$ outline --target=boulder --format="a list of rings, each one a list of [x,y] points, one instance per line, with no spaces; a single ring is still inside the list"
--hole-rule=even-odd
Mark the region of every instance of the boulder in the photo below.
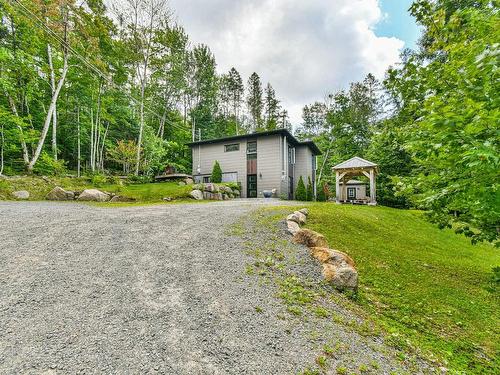
[[[57,201],[61,201],[74,200],[75,198],[75,193],[72,191],[67,191],[64,189],[58,186],[57,186],[49,192],[46,196],[47,201],[48,200]]]
[[[345,289],[356,290],[358,286],[358,274],[355,268],[351,266],[339,267],[329,263],[323,263],[323,278],[334,286],[339,289]]]
[[[306,216],[310,215],[309,214],[309,212],[307,208],[303,208],[298,211]]]
[[[219,192],[219,187],[216,185],[212,183],[206,183],[208,184],[204,184],[204,191],[206,192],[210,192],[215,193]]]
[[[324,236],[321,234],[309,229],[301,229],[295,233],[293,238],[293,242],[298,244],[302,244],[308,247],[324,247],[328,248],[328,244]]]
[[[190,194],[191,197],[196,200],[202,200],[204,199],[204,195],[202,191],[197,189],[196,190],[192,190]]]
[[[187,184],[183,181],[181,181],[177,183],[179,184],[177,185],[181,186],[185,186]]]
[[[106,202],[110,200],[110,196],[107,194],[103,192],[96,189],[86,189],[79,195],[78,200],[81,201],[89,201],[102,202]]]
[[[241,195],[239,190],[235,189],[233,189],[233,193],[235,197],[240,197],[240,195]]]
[[[294,221],[288,220],[287,221],[287,228],[289,233],[293,235],[296,233],[300,230],[300,227],[298,223]]]
[[[137,200],[134,198],[126,197],[124,196],[116,195],[112,197],[110,201],[112,203],[121,203],[134,202]]]
[[[219,186],[220,191],[227,194],[232,194],[233,192],[231,188],[227,186],[223,185],[220,185],[222,186]]]
[[[325,279],[337,288],[342,289],[347,289],[356,290],[358,285],[358,273],[355,267],[354,260],[346,254],[342,252],[322,247],[313,247],[311,250],[311,255],[323,264],[323,275]]]
[[[295,212],[287,216],[287,220],[296,222],[296,223],[300,225],[304,225],[306,222],[306,216],[298,211]]]
[[[22,191],[14,191],[12,194],[13,197],[20,200],[25,200],[29,199],[30,195],[30,193],[29,192],[25,190],[20,190]]]
[[[194,184],[194,180],[191,178],[186,178],[184,181],[185,184],[188,185],[192,185]]]

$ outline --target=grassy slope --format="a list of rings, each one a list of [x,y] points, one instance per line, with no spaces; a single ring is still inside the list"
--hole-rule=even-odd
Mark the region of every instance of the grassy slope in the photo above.
[[[81,191],[85,189],[94,188],[113,193],[133,198],[140,202],[149,202],[160,201],[165,197],[170,197],[174,199],[182,198],[186,198],[191,190],[191,186],[180,186],[174,182],[139,184],[105,184],[93,185],[89,179],[83,178],[51,178],[46,180],[36,177],[28,177],[5,180],[0,180],[0,199],[12,199],[11,192],[19,190],[26,190],[30,192],[30,200],[43,200],[49,191],[57,185],[69,190],[76,190]]]
[[[441,361],[447,363],[450,368],[478,373],[500,371],[498,355],[499,345],[499,294],[492,282],[492,267],[500,264],[500,253],[489,245],[472,246],[466,238],[456,235],[450,230],[440,230],[424,220],[420,212],[399,210],[382,207],[344,206],[317,203],[310,206],[311,213],[307,227],[323,233],[328,239],[331,247],[349,253],[355,260],[360,273],[359,303],[371,313],[372,317],[386,328],[397,345],[417,347]]]

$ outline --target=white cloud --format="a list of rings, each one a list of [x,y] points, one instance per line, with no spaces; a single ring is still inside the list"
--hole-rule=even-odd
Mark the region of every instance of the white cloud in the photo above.
[[[246,80],[251,73],[256,71],[264,82],[271,82],[290,113],[293,125],[298,125],[301,120],[301,107],[316,100],[322,100],[327,93],[347,86],[349,82],[360,80],[370,72],[380,79],[388,66],[397,62],[404,42],[396,38],[378,37],[373,31],[376,24],[384,19],[378,0],[255,0],[251,1],[235,0],[170,0],[171,5],[178,17],[179,23],[183,25],[194,43],[204,43],[210,46],[216,57],[219,71],[224,73],[234,66]]]

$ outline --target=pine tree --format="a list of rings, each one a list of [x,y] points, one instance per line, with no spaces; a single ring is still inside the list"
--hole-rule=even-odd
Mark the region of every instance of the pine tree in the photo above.
[[[278,124],[280,107],[279,100],[276,99],[276,94],[274,89],[270,83],[268,83],[265,90],[265,122],[266,130],[273,130],[277,128]]]
[[[262,86],[260,78],[257,73],[254,72],[250,77],[248,81],[248,90],[247,101],[248,109],[250,113],[252,121],[252,125],[254,132],[260,128],[262,122],[263,100],[263,93]]]
[[[243,81],[238,71],[233,67],[229,72],[229,99],[231,104],[232,110],[232,115],[236,123],[236,134],[239,134],[239,125],[240,111],[244,95],[244,88]]]
[[[306,191],[306,200],[309,201],[313,201],[314,199],[313,185],[312,184],[311,179],[312,178],[308,177],[308,183]]]
[[[211,182],[214,183],[221,183],[222,181],[222,170],[218,161],[216,160],[214,164],[211,176]]]
[[[307,194],[306,189],[302,176],[300,176],[299,180],[295,194],[295,199],[299,201],[306,201],[307,199]]]

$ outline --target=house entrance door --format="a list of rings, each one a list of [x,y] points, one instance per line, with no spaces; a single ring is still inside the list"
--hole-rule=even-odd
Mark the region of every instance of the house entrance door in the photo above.
[[[247,198],[257,198],[257,175],[255,174],[251,174],[253,175],[247,175]]]

